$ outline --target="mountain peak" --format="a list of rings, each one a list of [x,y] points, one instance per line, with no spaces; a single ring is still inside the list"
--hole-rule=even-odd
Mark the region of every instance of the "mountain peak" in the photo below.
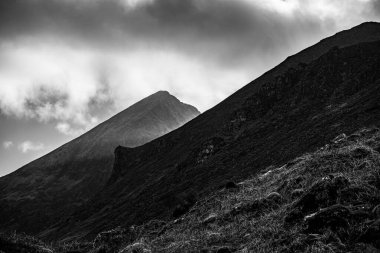
[[[178,99],[167,91],[163,90],[160,90],[156,92],[147,97],[146,96],[146,100],[149,100],[156,99],[160,101],[163,100],[165,101],[166,100],[174,99],[179,101]]]
[[[155,96],[171,96],[171,95],[168,91],[164,90],[160,90],[155,93],[151,95]]]
[[[167,91],[161,90],[160,90],[148,96],[136,103],[137,104],[144,101],[157,101],[173,99],[173,98],[177,100],[179,100],[178,99]]]
[[[131,147],[139,146],[163,135],[181,126],[200,114],[195,107],[183,103],[166,91],[159,91],[137,102],[79,137],[31,163],[26,165],[21,169],[0,179],[0,207],[6,206],[13,210],[14,206],[9,206],[4,199],[12,199],[19,203],[28,199],[33,199],[32,204],[39,207],[26,216],[22,215],[16,217],[20,222],[11,225],[26,232],[34,233],[40,231],[44,226],[53,224],[61,214],[63,208],[66,212],[70,212],[85,200],[89,198],[106,183],[112,171],[114,149],[120,145]],[[4,208],[0,212],[0,228],[6,227],[7,219],[4,219]],[[23,228],[23,219],[28,219],[33,226]],[[47,196],[42,192],[48,192],[52,194],[47,198],[39,196]],[[50,209],[42,215],[40,210]],[[14,216],[13,211],[6,214]],[[60,203],[55,201],[60,198]],[[28,204],[23,205],[26,209]]]

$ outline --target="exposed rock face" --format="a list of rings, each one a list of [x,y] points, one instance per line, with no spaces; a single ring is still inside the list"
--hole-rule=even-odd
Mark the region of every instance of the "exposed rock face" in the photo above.
[[[202,195],[214,190],[227,180],[244,178],[272,165],[276,166],[290,161],[302,153],[311,151],[324,145],[339,134],[344,133],[347,137],[354,131],[365,126],[376,125],[380,120],[380,71],[380,41],[380,25],[376,23],[368,23],[338,34],[319,43],[289,58],[272,70],[266,73],[190,123],[172,132],[145,145],[132,149],[120,147],[117,153],[114,170],[119,175],[103,190],[99,196],[75,214],[72,219],[81,221],[57,232],[63,236],[76,233],[86,227],[93,227],[96,234],[99,225],[106,219],[110,227],[119,224],[141,223],[154,218],[169,218],[180,200],[179,195],[192,191]],[[341,145],[338,140],[330,145]],[[111,206],[110,210],[105,211],[104,206]],[[358,156],[367,155],[359,151]]]
[[[198,115],[198,110],[192,106],[183,103],[165,91],[160,91],[133,105],[74,140],[64,145],[47,155],[0,179],[0,230],[8,229],[33,233],[40,232],[66,215],[78,206],[90,198],[105,185],[111,174],[114,160],[114,149],[119,145],[133,147],[141,145],[175,129]]]

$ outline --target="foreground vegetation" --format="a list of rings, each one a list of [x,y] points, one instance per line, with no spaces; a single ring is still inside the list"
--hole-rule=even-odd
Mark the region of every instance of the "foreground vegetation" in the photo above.
[[[41,242],[24,235],[1,236],[0,251],[6,252],[121,252],[294,252],[379,252],[380,247],[380,131],[377,127],[361,130],[349,136],[342,134],[320,149],[312,153],[306,154],[278,168],[269,167],[256,176],[240,183],[229,182],[211,195],[196,202],[189,210],[176,220],[168,222],[154,220],[141,226],[133,226],[129,228],[117,228],[101,233],[91,242],[76,242],[62,243],[52,246],[47,246]],[[19,246],[25,245],[35,251],[10,251],[11,244]]]

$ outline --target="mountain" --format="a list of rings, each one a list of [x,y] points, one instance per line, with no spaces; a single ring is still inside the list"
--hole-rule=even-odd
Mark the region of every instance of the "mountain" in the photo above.
[[[47,228],[47,227],[91,197],[103,187],[111,173],[114,156],[114,149],[119,145],[134,147],[148,142],[177,128],[198,115],[199,111],[194,107],[183,103],[166,91],[160,91],[138,102],[79,137],[48,154],[28,164],[16,171],[0,179],[0,230],[14,230],[35,233]]]
[[[349,136],[343,132],[313,152],[305,153],[293,160],[279,166],[271,166],[253,176],[238,182],[229,182],[211,193],[199,199],[189,211],[176,220],[151,220],[140,226],[120,227],[101,232],[91,241],[77,241],[62,243],[55,247],[22,234],[0,235],[0,249],[7,253],[20,252],[23,248],[29,252],[83,253],[92,252],[122,253],[145,252],[170,253],[193,252],[256,252],[260,253],[275,252],[293,253],[298,252],[377,253],[380,249],[380,129],[376,127],[360,129]]]
[[[295,55],[288,58],[278,66],[247,85],[214,107],[180,128],[149,143],[135,148],[118,147],[115,151],[115,159],[113,171],[107,186],[98,193],[96,197],[87,202],[68,218],[64,219],[42,235],[51,238],[93,237],[100,231],[120,226],[139,225],[154,219],[169,220],[179,216],[200,198],[210,193],[228,181],[239,181],[256,174],[269,166],[280,166],[303,154],[322,146],[341,132],[348,134],[362,127],[380,123],[380,23],[365,23],[349,30],[338,33]]]

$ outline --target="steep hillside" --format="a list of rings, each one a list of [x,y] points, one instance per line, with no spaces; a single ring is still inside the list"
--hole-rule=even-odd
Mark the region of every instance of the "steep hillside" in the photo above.
[[[0,235],[0,249],[7,253],[12,253],[25,248],[30,252],[53,253],[66,253],[70,252],[85,253],[106,253],[159,252],[165,253],[186,252],[225,253],[236,252],[244,253],[253,252],[306,252],[315,253],[320,252],[369,253],[380,252],[380,128],[373,127],[361,129],[350,135],[342,133],[315,151],[303,154],[295,159],[279,166],[269,166],[254,176],[238,183],[229,182],[210,194],[202,198],[183,216],[173,221],[152,220],[140,226],[120,227],[99,233],[93,241],[64,243],[48,246],[42,242],[22,234]]]
[[[155,252],[303,252],[380,252],[380,128],[364,128],[350,135],[341,134],[314,152],[306,153],[287,163],[280,166],[270,166],[253,177],[236,184],[231,183],[199,201],[189,212],[179,219],[168,223],[153,221],[140,227],[123,230],[124,244],[119,244],[120,248],[146,249]],[[127,239],[129,234],[136,234],[132,241]],[[107,243],[106,248],[112,248]]]
[[[93,236],[99,231],[119,225],[140,224],[152,219],[171,219],[173,214],[177,217],[198,198],[214,190],[227,180],[240,180],[255,174],[270,165],[278,166],[325,143],[340,132],[350,133],[361,127],[379,123],[380,119],[380,25],[376,23],[366,23],[347,31],[339,33],[292,57],[235,93],[224,101],[179,129],[140,147],[132,148],[119,147],[115,151],[115,160],[113,173],[107,187],[95,198],[80,208],[71,218],[63,220],[44,235],[54,238]]]
[[[14,230],[35,233],[47,227],[88,199],[103,187],[111,172],[114,158],[113,151],[119,145],[134,147],[152,140],[180,126],[198,115],[198,110],[192,106],[182,103],[176,98],[165,91],[160,91],[140,101],[74,140],[64,145],[47,155],[0,179],[0,230]]]

